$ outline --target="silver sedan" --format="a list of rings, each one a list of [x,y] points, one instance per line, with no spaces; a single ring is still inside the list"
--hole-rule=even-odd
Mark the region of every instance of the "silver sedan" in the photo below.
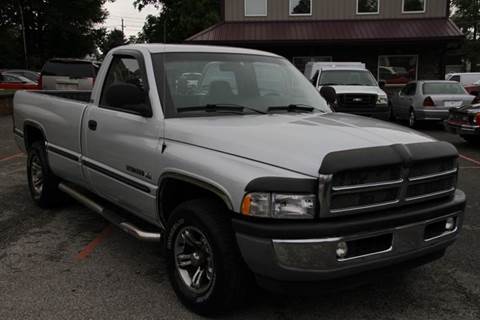
[[[472,104],[476,98],[468,93],[458,82],[448,81],[415,81],[407,84],[399,93],[394,95],[391,99],[392,107],[392,114],[395,119],[402,120],[408,120],[409,127],[415,127],[418,121],[440,121],[448,118],[450,108],[456,108]]]

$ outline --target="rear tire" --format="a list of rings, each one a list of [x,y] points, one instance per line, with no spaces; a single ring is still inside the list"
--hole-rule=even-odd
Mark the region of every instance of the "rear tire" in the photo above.
[[[251,283],[251,275],[242,259],[236,243],[229,213],[223,205],[208,199],[200,199],[186,202],[176,208],[168,220],[165,245],[168,274],[172,285],[177,295],[184,305],[194,312],[203,315],[216,315],[229,310],[243,302],[246,297]]]
[[[32,198],[38,206],[45,209],[54,207],[61,203],[66,196],[58,190],[59,179],[51,172],[48,163],[44,141],[37,141],[32,144],[28,151],[27,168],[27,175],[30,193]]]

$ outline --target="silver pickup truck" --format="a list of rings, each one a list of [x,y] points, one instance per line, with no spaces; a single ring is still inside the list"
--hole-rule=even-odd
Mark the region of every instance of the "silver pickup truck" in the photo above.
[[[14,104],[14,133],[19,147],[28,154],[28,181],[32,198],[41,207],[55,206],[66,193],[140,240],[159,241],[164,249],[170,280],[178,296],[187,307],[200,314],[214,314],[233,307],[246,296],[251,282],[277,291],[329,282],[335,284],[381,270],[423,263],[439,258],[456,239],[462,226],[466,197],[457,187],[457,150],[451,145],[399,126],[363,117],[333,112],[311,83],[284,58],[260,51],[219,47],[170,45],[134,45],[116,48],[108,54],[100,70],[92,92],[44,91],[16,93]]]

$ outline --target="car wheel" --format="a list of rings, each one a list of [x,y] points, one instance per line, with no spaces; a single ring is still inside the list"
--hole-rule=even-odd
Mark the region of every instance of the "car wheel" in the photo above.
[[[409,115],[408,121],[409,127],[414,128],[417,126],[417,122],[415,113],[413,109],[411,109]]]
[[[222,205],[210,200],[194,200],[185,203],[176,208],[168,220],[165,245],[168,274],[172,285],[178,297],[187,308],[201,315],[215,315],[231,309],[243,301],[247,294],[251,282],[251,277],[237,247],[229,213]]]
[[[59,204],[65,197],[58,189],[59,180],[51,171],[48,164],[44,142],[34,142],[28,151],[27,168],[27,175],[29,188],[31,196],[35,203],[42,208],[50,208]]]
[[[480,139],[476,136],[462,135],[461,136],[465,141],[469,143],[476,144],[480,143]]]

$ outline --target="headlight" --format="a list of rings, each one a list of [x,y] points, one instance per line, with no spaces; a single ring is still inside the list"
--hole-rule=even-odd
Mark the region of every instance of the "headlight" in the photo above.
[[[388,97],[383,95],[379,95],[377,99],[376,105],[377,104],[378,105],[383,105],[388,104]]]
[[[313,219],[315,215],[315,209],[316,195],[299,195],[283,194],[261,193],[249,193],[244,198],[242,202],[241,211],[242,214],[248,216],[265,218],[288,219]]]

